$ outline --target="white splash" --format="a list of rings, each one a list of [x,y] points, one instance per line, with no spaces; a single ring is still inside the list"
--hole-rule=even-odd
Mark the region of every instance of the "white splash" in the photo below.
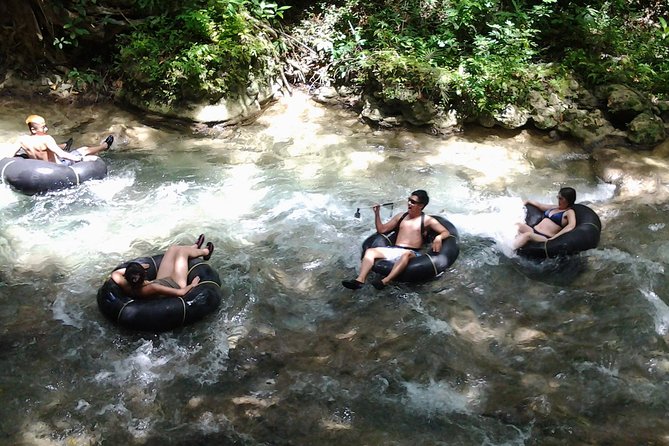
[[[654,313],[652,314],[656,332],[660,335],[665,336],[669,331],[669,307],[654,291],[641,289],[641,293],[654,308]]]

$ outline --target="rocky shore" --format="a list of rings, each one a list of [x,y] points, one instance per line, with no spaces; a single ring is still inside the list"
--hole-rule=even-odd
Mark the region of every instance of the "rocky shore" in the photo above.
[[[468,121],[462,120],[455,111],[438,112],[436,106],[428,101],[408,103],[390,108],[370,96],[356,93],[350,88],[321,87],[308,92],[312,99],[318,103],[348,109],[373,128],[386,129],[406,128],[445,137],[465,131],[468,125],[484,126],[494,132],[494,128],[513,129],[539,129],[551,141],[567,139],[583,146],[590,155],[595,176],[604,182],[617,185],[618,197],[626,199],[632,196],[654,204],[669,200],[669,164],[665,161],[669,156],[669,141],[666,137],[669,126],[669,102],[654,100],[623,85],[611,85],[589,92],[574,80],[560,90],[532,91],[528,106],[508,105],[502,112]],[[216,104],[196,104],[180,109],[165,110],[158,107],[145,110],[149,114],[191,123],[194,130],[204,135],[224,137],[231,126],[254,120],[275,101],[291,95],[293,89],[287,83],[270,81],[263,84],[256,83],[236,98],[224,98]],[[82,99],[72,86],[65,83],[56,75],[45,75],[39,81],[21,79],[10,72],[0,84],[1,93],[31,97],[52,97],[54,101],[76,101]],[[120,101],[127,99],[126,95],[116,97]],[[137,106],[139,102],[129,101],[130,105]]]

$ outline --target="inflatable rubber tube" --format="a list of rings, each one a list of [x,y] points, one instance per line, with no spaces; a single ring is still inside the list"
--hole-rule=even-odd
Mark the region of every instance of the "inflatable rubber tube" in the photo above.
[[[200,276],[200,283],[192,289],[183,297],[168,297],[134,298],[125,294],[121,288],[110,278],[104,282],[97,295],[98,306],[103,315],[116,324],[133,330],[151,332],[161,332],[170,330],[199,321],[207,315],[214,312],[219,306],[222,298],[221,283],[218,273],[200,259],[190,259],[187,281],[189,285],[196,276]],[[151,265],[147,271],[147,280],[155,280],[163,255],[149,257],[143,257],[129,261],[117,266],[114,270],[124,268],[132,261]]]
[[[436,219],[450,232],[450,237],[443,241],[441,250],[437,253],[431,251],[429,247],[437,234],[429,229],[425,245],[429,251],[410,260],[405,270],[395,280],[406,282],[421,282],[436,278],[455,262],[459,254],[458,231],[450,221],[440,216],[431,215]],[[393,246],[397,235],[395,231],[385,234],[375,233],[367,238],[362,245],[362,256],[367,248]],[[376,261],[372,268],[374,272],[384,276],[388,275],[394,265],[393,261],[382,259]]]
[[[77,186],[86,181],[94,179],[101,179],[107,176],[108,170],[105,161],[99,157],[94,160],[75,163],[71,167],[45,161],[16,157],[0,159],[0,177],[3,182],[20,192],[31,195],[49,192]]]
[[[576,219],[576,225],[574,229],[554,239],[543,242],[536,242],[532,241],[518,249],[517,253],[522,256],[535,259],[541,259],[552,258],[564,255],[570,255],[597,247],[600,239],[601,229],[601,221],[595,212],[590,208],[581,204],[574,204],[572,207],[575,213]],[[544,212],[532,205],[526,205],[526,222],[529,226],[533,227],[541,221],[544,217]]]

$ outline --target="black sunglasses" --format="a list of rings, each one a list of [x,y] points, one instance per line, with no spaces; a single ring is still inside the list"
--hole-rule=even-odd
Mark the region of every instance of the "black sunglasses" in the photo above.
[[[408,198],[408,200],[411,204],[415,205],[419,205],[423,203],[418,201],[411,199],[413,198]]]

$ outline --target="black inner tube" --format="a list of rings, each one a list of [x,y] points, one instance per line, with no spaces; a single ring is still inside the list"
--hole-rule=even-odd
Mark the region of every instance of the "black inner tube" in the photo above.
[[[592,209],[585,205],[575,203],[572,207],[575,213],[576,219],[576,225],[574,229],[554,239],[543,242],[530,242],[517,250],[517,253],[522,256],[535,259],[541,259],[552,258],[565,255],[570,255],[597,247],[600,239],[601,229],[601,222],[598,216]],[[526,222],[529,226],[533,227],[541,221],[544,217],[544,212],[532,205],[526,205]]]
[[[63,189],[78,185],[86,181],[105,178],[108,172],[107,166],[104,160],[98,157],[94,160],[75,163],[69,166],[33,159],[26,159],[20,156],[0,159],[0,179],[18,191],[30,195],[44,193]]]
[[[186,294],[183,298],[175,297],[157,297],[136,299],[124,293],[122,289],[109,277],[98,291],[97,300],[100,311],[111,321],[127,328],[138,331],[159,332],[171,330],[200,320],[217,309],[222,301],[221,281],[218,273],[211,268],[209,264],[199,259],[190,259],[189,265],[188,281],[189,285],[196,276],[200,276],[200,283]],[[132,260],[144,264],[149,264],[147,275],[147,280],[154,280],[163,255],[144,257]],[[124,268],[130,261],[117,266],[114,270]]]
[[[459,255],[458,232],[454,225],[446,219],[437,215],[431,215],[436,219],[448,230],[451,235],[443,241],[441,250],[437,253],[431,251],[430,247],[437,233],[429,229],[424,248],[428,249],[421,256],[411,259],[405,270],[395,279],[404,282],[421,282],[433,279],[442,275],[445,270],[453,264]],[[386,234],[373,234],[364,241],[362,247],[362,256],[367,248],[376,247],[393,246],[397,235],[394,230]],[[377,260],[371,270],[381,275],[388,276],[395,262],[387,260]]]

